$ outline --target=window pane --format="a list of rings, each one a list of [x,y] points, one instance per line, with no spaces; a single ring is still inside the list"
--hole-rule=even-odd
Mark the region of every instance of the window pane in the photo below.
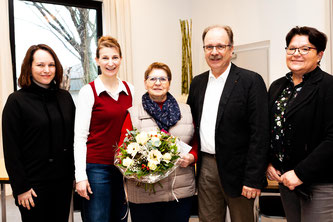
[[[83,85],[95,79],[97,75],[97,68],[94,61],[97,44],[97,10],[93,9],[67,6],[54,4],[18,0],[14,0],[15,45],[17,79],[18,77],[21,64],[27,50],[31,45],[43,43],[49,45],[57,54],[64,68],[64,86],[68,88],[74,97]],[[69,77],[66,83],[66,77]]]

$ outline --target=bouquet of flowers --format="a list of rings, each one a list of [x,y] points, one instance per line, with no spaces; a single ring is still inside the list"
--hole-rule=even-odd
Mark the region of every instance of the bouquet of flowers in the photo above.
[[[128,131],[122,145],[118,149],[115,159],[115,164],[123,174],[125,178],[133,179],[139,182],[153,184],[165,178],[173,172],[178,165],[176,163],[180,157],[177,142],[177,138],[163,131],[140,132],[135,129],[131,131]]]

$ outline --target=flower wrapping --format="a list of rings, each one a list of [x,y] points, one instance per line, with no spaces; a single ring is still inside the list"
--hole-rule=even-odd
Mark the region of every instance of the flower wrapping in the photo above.
[[[179,139],[163,131],[154,131],[146,132],[135,130],[128,131],[122,145],[118,147],[115,158],[115,164],[121,171],[125,178],[129,179],[133,179],[138,182],[153,184],[167,177],[178,167],[177,160],[180,158]]]

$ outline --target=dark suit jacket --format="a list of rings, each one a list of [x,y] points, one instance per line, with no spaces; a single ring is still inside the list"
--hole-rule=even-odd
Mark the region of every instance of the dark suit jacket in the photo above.
[[[286,171],[294,169],[296,174],[303,182],[308,184],[315,183],[333,183],[333,90],[333,77],[322,70],[319,67],[310,73],[310,77],[305,82],[301,90],[291,105],[287,107],[285,115],[286,120],[285,127],[285,144],[291,152],[289,160],[283,162],[282,170]],[[288,83],[287,77],[282,77],[271,84],[269,91],[269,105],[271,111],[273,105]],[[280,167],[273,155],[269,155],[272,157],[271,161],[275,167],[279,169]]]
[[[236,197],[241,195],[243,185],[255,188],[262,188],[265,180],[265,172],[267,165],[268,139],[269,135],[268,120],[267,92],[264,81],[260,75],[251,71],[240,68],[233,64],[232,65],[223,90],[219,104],[215,132],[215,138],[216,160],[218,165],[218,169],[222,185],[226,193],[231,196]],[[200,137],[199,133],[204,99],[209,75],[208,71],[195,77],[191,84],[190,91],[187,103],[191,106],[192,113],[196,126],[196,130],[199,141],[199,150],[200,148]],[[199,151],[198,166],[198,174],[200,177],[200,170],[201,156]]]

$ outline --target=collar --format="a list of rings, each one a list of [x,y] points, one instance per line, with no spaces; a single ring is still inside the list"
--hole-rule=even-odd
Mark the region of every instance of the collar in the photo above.
[[[231,67],[231,63],[230,62],[226,70],[217,78],[212,74],[212,70],[209,71],[209,80],[213,80],[226,81],[227,78],[230,72]]]
[[[99,76],[94,80],[96,92],[98,96],[103,92],[105,91],[106,92],[113,95],[118,94],[123,91],[125,93],[128,95],[130,95],[129,94],[124,84],[120,79],[121,78],[117,77],[118,83],[118,89],[114,92],[112,93],[107,90]]]
[[[306,82],[312,75],[318,71],[318,69],[320,69],[318,65],[315,69],[310,72],[303,75],[302,77],[303,81],[301,82]],[[286,78],[291,82],[293,83],[292,74],[293,76],[292,72],[290,72],[286,74]]]

